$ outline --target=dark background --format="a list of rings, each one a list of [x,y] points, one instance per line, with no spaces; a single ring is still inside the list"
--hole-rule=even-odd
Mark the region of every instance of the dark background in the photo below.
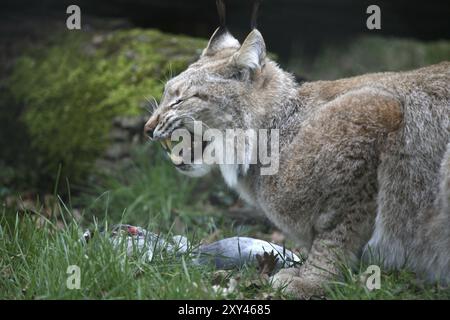
[[[429,40],[450,39],[450,0],[419,1],[391,0],[368,1],[364,0],[263,0],[259,16],[258,27],[262,32],[271,51],[277,53],[282,61],[290,58],[292,45],[300,42],[313,55],[320,49],[323,43],[346,41],[355,35],[364,33]],[[76,1],[72,0],[22,1],[8,0],[3,2],[2,16],[9,18],[17,18],[18,23],[27,17],[58,15],[63,22],[66,18],[65,9],[70,4],[77,4],[81,7],[82,15],[125,18],[134,26],[161,29],[159,30],[204,37],[209,37],[218,24],[218,20],[214,0],[88,0]],[[229,28],[241,40],[249,30],[252,0],[227,0],[227,17]],[[382,29],[374,31],[366,29],[366,8],[371,4],[377,4],[381,9]]]

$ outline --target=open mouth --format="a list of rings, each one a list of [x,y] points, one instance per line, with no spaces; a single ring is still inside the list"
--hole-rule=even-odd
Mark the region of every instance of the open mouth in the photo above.
[[[168,156],[172,162],[176,165],[180,164],[180,166],[183,162],[183,157],[182,155],[178,155],[172,152],[173,150],[173,144],[170,138],[167,138],[159,141]]]
[[[195,157],[194,150],[195,136],[191,133],[191,142],[189,146],[182,148],[180,152],[174,153],[173,150],[174,145],[180,143],[184,142],[174,142],[169,138],[163,139],[159,141],[165,151],[167,155],[174,165],[181,168],[187,165],[184,161],[185,158],[191,160],[190,164],[194,163]],[[201,156],[203,156],[203,152],[208,144],[210,142],[204,141],[198,137],[196,138],[203,142],[201,148],[202,153]],[[185,152],[189,154],[185,157]]]

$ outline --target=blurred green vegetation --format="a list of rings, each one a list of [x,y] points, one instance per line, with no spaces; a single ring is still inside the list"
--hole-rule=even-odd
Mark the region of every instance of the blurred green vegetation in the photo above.
[[[6,82],[8,101],[4,101],[2,109],[13,108],[18,105],[24,107],[19,122],[27,136],[27,146],[33,150],[27,156],[33,158],[34,168],[30,167],[37,177],[26,182],[29,188],[33,187],[33,181],[43,185],[48,181],[51,186],[61,166],[61,179],[69,178],[72,183],[76,184],[82,181],[93,169],[93,162],[102,152],[108,142],[107,138],[113,118],[119,115],[135,115],[143,113],[148,100],[161,95],[164,83],[167,78],[181,71],[197,58],[205,44],[203,40],[167,34],[154,30],[131,29],[102,33],[67,32],[56,35],[48,45],[31,48],[17,60],[11,76]],[[10,139],[16,135],[9,131],[9,139],[0,148],[8,149],[16,143]]]
[[[377,36],[362,36],[343,43],[331,43],[322,47],[317,54],[311,57],[305,54],[305,48],[299,47],[293,49],[293,57],[288,64],[288,68],[309,80],[321,80],[334,79],[375,72],[408,70],[445,61],[450,60],[450,41],[445,41],[423,42],[411,39],[389,38]]]

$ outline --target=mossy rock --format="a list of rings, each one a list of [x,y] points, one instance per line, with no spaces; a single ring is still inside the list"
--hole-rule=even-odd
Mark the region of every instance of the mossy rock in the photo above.
[[[114,117],[143,114],[146,100],[161,95],[165,80],[181,71],[197,58],[206,44],[204,40],[166,34],[153,30],[132,29],[104,33],[95,33],[70,31],[57,36],[50,45],[29,52],[19,58],[7,85],[16,101],[26,107],[21,119],[27,128],[32,146],[39,153],[35,156],[40,157],[39,175],[54,180],[61,164],[61,177],[68,177],[72,183],[80,183],[92,169],[94,160],[103,152],[108,142],[108,134]]]

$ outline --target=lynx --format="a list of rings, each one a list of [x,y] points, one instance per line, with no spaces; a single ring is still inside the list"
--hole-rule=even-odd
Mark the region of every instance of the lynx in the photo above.
[[[300,299],[323,294],[326,283],[338,275],[342,261],[354,265],[362,259],[379,265],[383,270],[407,268],[426,280],[448,283],[450,276],[450,62],[444,62],[412,71],[369,74],[333,81],[320,81],[298,84],[290,73],[284,71],[267,56],[264,39],[257,29],[252,30],[241,45],[225,28],[220,27],[214,33],[199,59],[182,73],[168,81],[159,105],[145,125],[145,131],[152,139],[161,141],[170,153],[170,136],[175,129],[185,128],[191,132],[193,120],[200,121],[208,127],[224,131],[231,128],[279,130],[279,171],[272,175],[260,175],[260,164],[216,165],[177,163],[176,169],[190,176],[203,176],[216,166],[220,170],[227,184],[243,198],[262,212],[278,227],[304,248],[307,258],[300,267],[282,270],[273,276],[272,283]]]

